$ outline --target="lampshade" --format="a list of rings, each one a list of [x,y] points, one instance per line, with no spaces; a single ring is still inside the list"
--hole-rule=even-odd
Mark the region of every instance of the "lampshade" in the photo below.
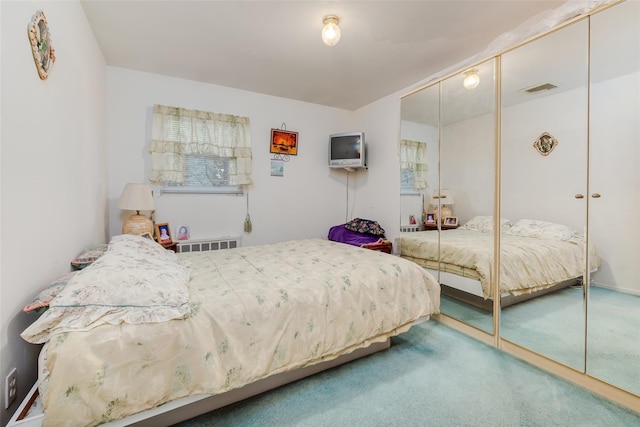
[[[325,44],[329,46],[334,46],[339,42],[341,35],[341,31],[338,25],[339,21],[338,17],[333,15],[328,15],[323,20],[322,39]]]
[[[132,215],[123,225],[123,234],[136,234],[138,235],[146,233],[153,234],[153,223],[145,216],[140,214],[140,210],[149,211],[154,209],[154,202],[151,188],[147,184],[127,183],[116,205],[117,208],[125,210],[135,210],[136,214]]]
[[[432,205],[436,206],[438,203],[438,200],[441,205],[450,205],[455,203],[453,196],[450,190],[446,189],[440,190],[435,190],[432,195]]]
[[[479,84],[480,83],[480,79],[477,73],[477,69],[472,69],[465,72],[465,77],[463,82],[463,86],[467,89],[472,90],[470,89],[475,89]]]
[[[454,200],[452,194],[450,190],[443,189],[441,190],[435,190],[432,195],[431,200],[432,205],[436,208],[436,220],[439,221],[442,219],[453,215],[451,209],[448,205],[454,204]]]

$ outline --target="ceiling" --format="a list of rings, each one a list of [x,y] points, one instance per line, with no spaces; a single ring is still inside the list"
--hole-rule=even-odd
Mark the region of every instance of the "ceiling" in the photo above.
[[[413,85],[482,51],[497,37],[535,16],[561,6],[565,0],[459,1],[372,1],[250,1],[82,0],[82,5],[108,65],[214,84],[270,95],[352,110]],[[335,46],[324,46],[320,37],[323,17],[332,14],[339,16],[343,39]]]

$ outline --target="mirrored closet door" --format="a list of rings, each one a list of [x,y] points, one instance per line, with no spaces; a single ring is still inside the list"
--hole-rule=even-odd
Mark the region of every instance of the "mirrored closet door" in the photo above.
[[[640,140],[640,2],[629,1],[591,16],[590,62],[591,66],[590,135],[589,241],[598,251],[601,265],[592,273],[588,295],[587,340],[587,374],[631,392],[640,395]]]
[[[494,246],[493,232],[489,229],[473,233],[480,246],[481,268],[476,269],[475,259],[460,259],[460,254],[452,249],[467,241],[459,233],[465,233],[464,226],[471,218],[483,218],[482,224],[491,227],[495,188],[496,107],[495,85],[496,61],[492,59],[404,97],[401,101],[401,213],[402,235],[400,239],[401,255],[427,268],[442,284],[441,312],[490,334],[494,334],[493,319],[492,265]],[[423,158],[425,184],[417,185],[421,175],[415,171],[422,168],[417,159]],[[416,226],[411,226],[411,218],[421,218]],[[476,80],[474,84],[468,84],[471,73]]]
[[[440,155],[440,193],[443,197],[432,199],[432,208],[437,213],[444,207],[440,229],[441,253],[440,275],[442,312],[490,334],[494,334],[492,275],[494,243],[493,232],[488,229],[467,229],[465,224],[472,220],[485,219],[485,224],[490,224],[493,218],[495,187],[496,108],[495,82],[496,78],[496,60],[493,59],[469,68],[442,81]],[[457,226],[449,226],[446,215],[450,215]],[[474,256],[468,257],[469,251],[475,247]]]
[[[587,207],[588,91],[589,78],[588,57],[588,19],[583,20],[502,54],[501,66],[501,216],[514,225],[501,232],[501,282],[517,276],[516,287],[527,283],[528,290],[522,292],[521,302],[508,306],[503,302],[500,318],[502,338],[580,371],[585,370],[585,279],[587,266],[585,261]],[[527,256],[528,271],[509,271],[510,261],[515,256]]]

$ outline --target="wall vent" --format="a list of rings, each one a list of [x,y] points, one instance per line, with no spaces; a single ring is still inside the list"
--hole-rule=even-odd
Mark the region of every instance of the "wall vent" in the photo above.
[[[528,93],[535,93],[552,89],[557,88],[557,86],[550,83],[544,83],[535,86],[523,89],[521,90]]]
[[[401,232],[415,232],[420,231],[419,225],[401,225]]]
[[[230,249],[242,246],[241,245],[241,237],[221,237],[219,238],[215,238],[181,241],[177,241],[177,253],[199,252]]]

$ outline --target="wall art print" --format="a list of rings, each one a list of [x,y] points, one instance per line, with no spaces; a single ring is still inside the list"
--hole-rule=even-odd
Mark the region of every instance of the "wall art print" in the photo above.
[[[298,145],[298,132],[295,132],[271,128],[271,138],[270,151],[271,153],[291,155],[297,155]]]
[[[55,51],[52,45],[50,33],[46,18],[42,10],[34,14],[31,21],[28,26],[28,34],[33,56],[39,76],[41,80],[46,80],[55,61]]]

